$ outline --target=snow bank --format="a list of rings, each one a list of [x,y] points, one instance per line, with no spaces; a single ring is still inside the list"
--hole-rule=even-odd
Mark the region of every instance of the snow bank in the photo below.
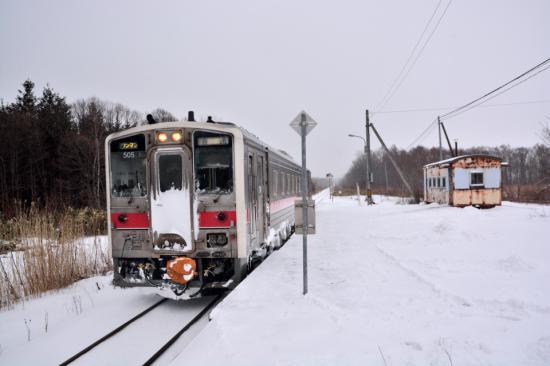
[[[335,197],[333,204],[327,198],[317,205],[318,234],[309,239],[309,295],[302,296],[301,237],[295,236],[279,251],[274,254],[228,296],[212,315],[213,320],[172,364],[199,364],[207,353],[210,364],[243,365],[544,365],[550,364],[550,243],[550,216],[540,213],[548,209],[543,206],[506,205],[489,210],[461,209],[437,205],[396,205],[394,200],[385,200],[374,206],[360,206],[352,199]]]
[[[147,295],[139,289],[130,289],[126,290],[111,287],[112,274],[81,280],[74,285],[60,291],[50,292],[42,297],[17,304],[13,309],[0,311],[0,365],[51,365],[58,364],[144,309],[159,300],[159,296]]]

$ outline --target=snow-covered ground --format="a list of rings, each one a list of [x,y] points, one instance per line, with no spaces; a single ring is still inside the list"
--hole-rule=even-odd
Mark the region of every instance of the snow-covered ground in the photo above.
[[[550,207],[507,203],[491,210],[461,209],[435,205],[397,205],[395,200],[376,197],[376,206],[360,206],[350,197],[325,199],[317,203],[317,234],[309,237],[309,294],[302,296],[302,236],[293,236],[282,249],[274,253],[233,291],[212,313],[212,319],[175,359],[173,365],[209,364],[214,365],[535,365],[550,365]],[[139,289],[115,289],[110,286],[110,276],[86,279],[64,290],[19,304],[13,309],[0,312],[0,365],[57,364],[156,301],[158,297]],[[172,309],[166,319],[158,319],[151,329],[172,332],[161,323],[174,318]],[[145,331],[135,337],[142,343],[155,336]],[[179,302],[182,312],[194,305]],[[119,364],[125,364],[123,355],[118,355]],[[135,352],[143,350],[137,341]]]
[[[302,237],[294,236],[280,251],[276,252],[216,308],[211,322],[173,364],[198,364],[207,354],[209,364],[244,365],[550,365],[550,207],[506,203],[491,210],[463,209],[434,205],[397,205],[394,200],[382,201],[378,196],[376,206],[360,206],[350,198],[335,198],[333,203],[326,199],[317,205],[317,234],[309,238],[309,293],[302,297]]]

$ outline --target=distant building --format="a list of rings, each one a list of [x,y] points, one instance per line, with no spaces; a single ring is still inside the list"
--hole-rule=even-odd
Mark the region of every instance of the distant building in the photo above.
[[[492,207],[501,204],[502,198],[501,167],[508,165],[503,163],[501,158],[480,154],[458,156],[423,166],[424,186],[424,202],[446,204],[458,207],[462,207],[471,205],[478,207]]]

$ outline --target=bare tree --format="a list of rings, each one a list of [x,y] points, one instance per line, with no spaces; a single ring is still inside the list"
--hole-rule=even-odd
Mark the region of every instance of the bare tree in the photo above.
[[[158,108],[151,112],[151,113],[154,119],[158,122],[169,122],[176,121],[177,119],[173,114],[168,111],[161,108]]]

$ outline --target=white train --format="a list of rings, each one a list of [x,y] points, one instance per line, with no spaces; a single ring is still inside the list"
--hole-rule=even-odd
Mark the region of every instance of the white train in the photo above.
[[[285,152],[271,148],[254,135],[232,123],[218,122],[195,122],[190,111],[188,121],[153,123],[111,134],[106,140],[107,207],[109,215],[109,234],[114,264],[114,284],[120,286],[153,286],[172,296],[193,297],[214,289],[232,288],[259,262],[291,235],[294,225],[294,200],[300,196],[300,166]]]

